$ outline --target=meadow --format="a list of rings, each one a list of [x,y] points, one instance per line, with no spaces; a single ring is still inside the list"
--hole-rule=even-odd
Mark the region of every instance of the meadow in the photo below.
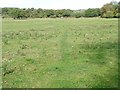
[[[73,18],[47,19],[27,19],[23,20],[5,19],[2,20],[2,59],[3,76],[2,74],[3,82],[3,88],[101,88],[106,87],[104,88],[118,87],[118,19],[112,19],[90,18],[83,18],[77,19]]]

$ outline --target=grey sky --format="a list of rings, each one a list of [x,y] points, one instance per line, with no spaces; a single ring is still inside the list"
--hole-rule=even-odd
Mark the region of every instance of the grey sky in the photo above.
[[[32,8],[32,7],[36,8],[51,9],[80,9],[95,8],[100,8],[105,4],[111,2],[111,0],[0,0],[0,7],[12,7],[27,8]],[[115,0],[118,1],[120,0]]]

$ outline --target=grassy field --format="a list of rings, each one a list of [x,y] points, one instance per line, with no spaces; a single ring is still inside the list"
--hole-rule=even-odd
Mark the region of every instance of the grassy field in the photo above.
[[[23,20],[3,19],[3,43],[2,41],[3,48],[2,53],[3,53],[2,57],[3,71],[3,88],[8,88],[12,87],[17,88],[23,87],[24,88],[88,88],[117,87],[118,81],[118,28],[118,24],[117,19],[111,19],[89,18],[84,18],[78,19],[70,18],[66,19],[29,19]]]

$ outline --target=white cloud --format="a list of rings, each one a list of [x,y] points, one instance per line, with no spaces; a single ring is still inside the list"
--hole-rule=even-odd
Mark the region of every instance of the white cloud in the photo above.
[[[105,4],[111,2],[111,0],[0,0],[0,7],[13,7],[28,8],[32,8],[30,7],[38,8],[53,9],[65,9],[63,8],[68,9],[68,8],[71,9],[80,9],[95,8],[99,8],[103,6]],[[120,0],[115,0],[118,1]]]

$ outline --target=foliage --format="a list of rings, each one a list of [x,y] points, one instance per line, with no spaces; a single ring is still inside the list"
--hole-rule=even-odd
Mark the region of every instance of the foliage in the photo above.
[[[101,16],[103,18],[118,18],[119,16],[119,9],[120,11],[119,6],[120,6],[118,2],[113,1],[113,2],[108,3],[106,4],[101,8],[91,8],[84,10],[75,10],[65,9],[57,10],[49,9],[45,9],[37,8],[39,9],[30,8],[26,9],[14,8],[3,8],[2,11],[3,18],[10,17],[16,19],[31,18],[54,18],[69,17],[73,17],[77,18],[84,17],[97,17]]]
[[[70,17],[72,12],[72,10],[67,9],[66,11],[64,8],[62,15],[64,17]]]
[[[89,9],[85,11],[85,17],[96,17],[100,16],[100,9],[98,8],[94,9],[90,9],[89,7]]]
[[[114,13],[111,11],[106,11],[108,12],[104,13],[102,17],[107,18],[113,18],[114,17]]]
[[[108,18],[119,17],[118,10],[119,6],[118,2],[114,2],[116,1],[109,3],[108,3],[104,5],[101,9],[101,17],[106,18]]]

